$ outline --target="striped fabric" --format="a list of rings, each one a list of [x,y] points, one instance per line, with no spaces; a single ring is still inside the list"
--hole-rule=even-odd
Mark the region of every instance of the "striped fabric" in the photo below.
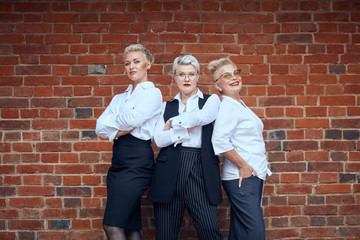
[[[202,174],[202,169],[200,157],[200,149],[194,148],[182,147],[181,154],[181,161],[178,175],[176,188],[172,200],[166,204],[154,203],[154,207],[156,231],[156,240],[169,240],[178,239],[178,234],[180,230],[184,214],[185,208],[187,209],[194,223],[198,235],[198,239],[203,240],[213,240],[222,239],[218,224],[217,207],[210,204],[206,196]]]

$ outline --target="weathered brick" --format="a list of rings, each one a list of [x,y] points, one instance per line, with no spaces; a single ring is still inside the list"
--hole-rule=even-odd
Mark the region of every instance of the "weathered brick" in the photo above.
[[[359,139],[359,130],[344,130],[343,133],[343,138],[347,140],[358,139]]]
[[[281,130],[277,131],[274,131],[269,133],[268,135],[268,139],[271,140],[281,140],[285,139],[285,131]]]
[[[49,220],[48,225],[49,225],[49,229],[70,229],[70,220]]]
[[[37,239],[35,237],[35,233],[33,232],[19,232],[18,234],[20,239],[27,240],[33,240]]]
[[[325,138],[328,139],[341,139],[342,137],[342,131],[340,130],[325,130]]]
[[[310,217],[310,226],[324,226],[326,225],[326,221],[325,217],[320,217],[314,216],[316,217]]]
[[[90,197],[92,192],[90,188],[88,187],[57,187],[56,190],[58,196],[62,196],[79,197]]]

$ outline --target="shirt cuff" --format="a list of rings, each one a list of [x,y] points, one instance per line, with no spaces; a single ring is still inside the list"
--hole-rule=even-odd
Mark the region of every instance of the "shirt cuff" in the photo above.
[[[184,118],[180,115],[172,118],[171,117],[172,123],[172,127],[175,128],[185,128],[185,129],[189,127],[186,126],[186,122]]]
[[[176,144],[180,143],[184,139],[189,138],[189,136],[188,132],[186,128],[178,127],[172,128],[172,131],[170,133],[171,141],[175,143]]]
[[[115,138],[118,131],[115,131],[109,135],[109,141],[112,142]]]

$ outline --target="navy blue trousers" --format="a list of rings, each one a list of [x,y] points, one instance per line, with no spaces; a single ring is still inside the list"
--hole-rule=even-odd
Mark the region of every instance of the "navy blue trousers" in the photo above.
[[[241,187],[238,186],[239,179],[222,181],[224,190],[226,191],[228,198],[231,204],[230,227],[228,240],[265,240],[265,228],[262,210],[261,208],[263,188],[263,180],[255,176],[251,176],[242,180]]]
[[[200,149],[189,148],[183,147],[181,153],[181,161],[177,179],[176,188],[172,200],[168,203],[154,203],[154,210],[156,233],[156,240],[173,240],[178,239],[178,234],[180,230],[183,219],[185,208],[187,209],[194,223],[198,235],[198,239],[203,240],[214,240],[223,239],[220,233],[218,222],[217,207],[209,203],[205,192],[204,181],[202,175],[202,171],[200,155]]]

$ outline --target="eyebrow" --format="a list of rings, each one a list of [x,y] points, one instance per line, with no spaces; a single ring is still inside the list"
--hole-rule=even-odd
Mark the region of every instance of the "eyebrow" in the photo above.
[[[139,58],[135,58],[131,60],[125,60],[125,64],[126,63],[136,60],[139,60]]]

